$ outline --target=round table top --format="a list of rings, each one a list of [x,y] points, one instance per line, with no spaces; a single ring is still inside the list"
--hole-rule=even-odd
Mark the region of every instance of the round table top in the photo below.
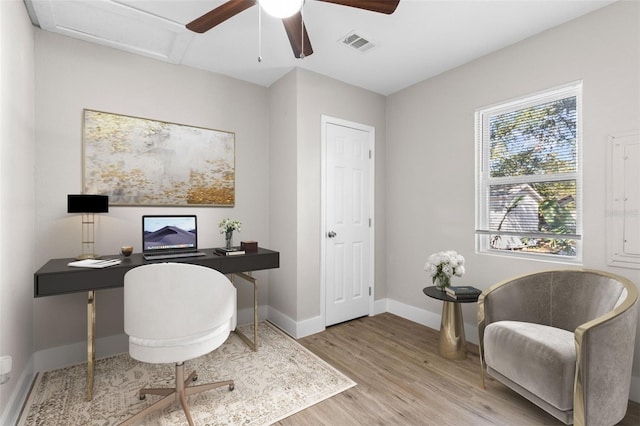
[[[457,299],[449,296],[444,290],[439,290],[434,286],[430,286],[423,289],[423,293],[428,296],[436,299],[448,302],[461,303],[477,303],[478,297],[473,298]]]

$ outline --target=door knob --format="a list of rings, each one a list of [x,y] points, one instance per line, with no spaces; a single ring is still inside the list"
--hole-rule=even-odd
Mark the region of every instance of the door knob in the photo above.
[[[336,235],[337,234],[333,231],[329,231],[327,235],[329,239],[330,238],[334,238]]]

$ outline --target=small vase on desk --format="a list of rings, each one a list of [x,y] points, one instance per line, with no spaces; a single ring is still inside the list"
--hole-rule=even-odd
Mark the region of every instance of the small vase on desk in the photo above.
[[[443,291],[448,287],[450,286],[450,278],[446,276],[438,276],[436,277],[435,278],[435,285],[437,289]]]
[[[225,242],[226,240],[225,248],[227,249],[231,249],[232,247],[232,243],[233,231],[227,231],[225,234]]]

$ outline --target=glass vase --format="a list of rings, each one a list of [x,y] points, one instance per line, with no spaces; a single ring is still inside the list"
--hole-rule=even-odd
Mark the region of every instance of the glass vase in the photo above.
[[[227,249],[231,249],[232,247],[232,243],[233,231],[229,231],[225,232],[225,248]]]
[[[443,291],[448,287],[450,286],[450,278],[446,276],[436,276],[434,282],[437,289]]]

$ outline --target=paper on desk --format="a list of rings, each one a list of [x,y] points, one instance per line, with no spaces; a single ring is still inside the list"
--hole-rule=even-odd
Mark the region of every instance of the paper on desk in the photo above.
[[[116,265],[121,263],[121,259],[108,259],[104,260],[94,259],[86,259],[84,260],[76,261],[68,263],[68,266],[74,267],[95,268],[103,268]]]

